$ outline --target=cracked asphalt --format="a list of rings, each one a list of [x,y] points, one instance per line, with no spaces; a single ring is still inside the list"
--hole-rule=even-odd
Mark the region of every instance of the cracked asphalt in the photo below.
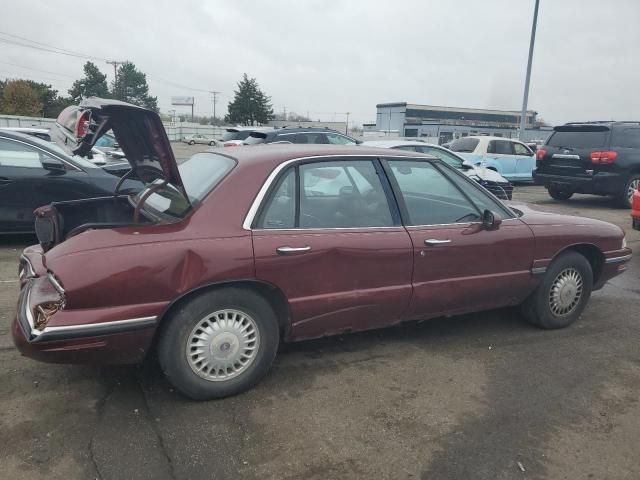
[[[20,356],[12,345],[8,330],[17,297],[16,266],[20,252],[33,238],[0,238],[0,479],[319,479],[337,478],[418,479],[640,479],[640,402],[640,256],[635,257],[625,273],[594,294],[580,321],[566,330],[547,332],[530,327],[513,308],[357,334],[283,346],[272,371],[262,383],[246,394],[219,401],[193,403],[172,390],[152,359],[141,366],[96,367],[41,364]],[[628,211],[614,209],[606,198],[579,196],[565,203],[552,201],[540,187],[518,186],[515,198],[535,202],[552,210],[608,220],[626,228],[629,245],[640,252],[640,234],[631,230]]]

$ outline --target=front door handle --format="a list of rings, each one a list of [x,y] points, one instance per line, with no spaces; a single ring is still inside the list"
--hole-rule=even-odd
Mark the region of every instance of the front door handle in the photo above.
[[[310,246],[299,247],[281,246],[276,249],[277,253],[280,255],[289,255],[303,253],[307,252],[311,250]]]
[[[432,239],[428,239],[424,241],[425,245],[429,246],[433,246],[442,244],[446,244],[451,243],[451,240],[449,239],[444,240]]]

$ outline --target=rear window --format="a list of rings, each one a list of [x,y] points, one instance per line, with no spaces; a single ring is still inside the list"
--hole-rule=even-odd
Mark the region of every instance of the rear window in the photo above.
[[[247,145],[254,145],[263,143],[266,141],[267,135],[263,133],[257,132],[252,132],[252,134],[247,137],[246,138],[243,143]]]
[[[248,138],[251,133],[251,130],[243,130],[239,131],[233,131],[225,133],[222,138],[222,141],[237,140],[244,140]]]
[[[557,131],[552,134],[547,143],[548,146],[558,147],[579,148],[589,149],[605,147],[609,131],[607,130],[594,131],[584,130],[574,130],[572,131]]]
[[[222,179],[236,164],[236,161],[228,157],[208,152],[193,155],[190,159],[180,164],[178,168],[191,205],[197,205]],[[159,213],[177,218],[183,218],[190,210],[190,206],[179,191],[172,184],[167,184],[150,195],[144,205]],[[137,200],[145,196],[146,189],[138,194]]]
[[[479,139],[471,138],[463,138],[453,141],[450,146],[449,149],[455,152],[461,152],[472,153],[475,149],[479,143]]]

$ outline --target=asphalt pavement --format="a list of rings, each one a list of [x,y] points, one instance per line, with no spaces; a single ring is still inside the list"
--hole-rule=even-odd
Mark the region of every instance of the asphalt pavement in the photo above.
[[[97,367],[42,364],[20,356],[11,343],[9,326],[18,293],[17,264],[21,249],[35,240],[29,237],[0,238],[0,478],[5,479],[319,479],[640,479],[640,402],[640,255],[632,259],[627,272],[594,294],[580,321],[561,331],[544,331],[529,326],[513,308],[283,346],[269,375],[253,390],[229,399],[197,403],[184,398],[170,387],[152,359],[141,366]],[[640,252],[640,234],[631,230],[628,211],[613,208],[609,199],[579,195],[567,202],[553,202],[539,186],[517,186],[514,199],[534,202],[554,211],[603,219],[624,226],[630,246]]]

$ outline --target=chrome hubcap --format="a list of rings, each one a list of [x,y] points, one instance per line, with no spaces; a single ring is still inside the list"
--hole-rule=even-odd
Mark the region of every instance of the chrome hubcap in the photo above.
[[[260,344],[260,335],[255,321],[247,314],[238,310],[230,309],[223,309],[210,314],[198,322],[192,330],[187,340],[186,356],[189,364],[193,371],[200,377],[210,381],[225,381],[237,376],[247,369],[254,360]]]
[[[549,298],[549,305],[553,314],[557,316],[564,316],[573,312],[579,303],[582,296],[583,288],[583,280],[579,271],[572,267],[569,267],[560,272],[551,286]]]
[[[634,180],[630,182],[627,194],[629,199],[631,200],[635,191],[637,190],[639,185],[640,185],[640,179],[634,179]]]

